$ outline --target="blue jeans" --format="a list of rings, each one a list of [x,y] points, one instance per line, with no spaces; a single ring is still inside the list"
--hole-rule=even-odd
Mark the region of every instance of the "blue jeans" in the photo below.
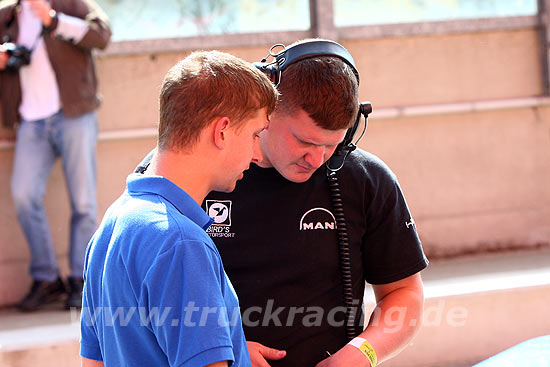
[[[34,280],[54,281],[59,275],[55,252],[43,200],[47,181],[51,169],[57,158],[61,157],[65,180],[68,191],[72,213],[70,225],[70,243],[69,258],[72,277],[82,278],[84,258],[86,247],[96,228],[97,205],[96,200],[96,160],[95,153],[98,129],[95,111],[72,118],[66,118],[61,111],[48,118],[34,121],[22,121],[17,131],[13,172],[11,188],[16,214],[30,248],[31,255],[30,273]]]

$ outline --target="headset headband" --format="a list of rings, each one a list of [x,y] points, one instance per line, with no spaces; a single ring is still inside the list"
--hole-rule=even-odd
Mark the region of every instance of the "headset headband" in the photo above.
[[[343,61],[351,67],[359,84],[359,74],[352,56],[345,48],[336,42],[328,40],[309,40],[294,45],[288,48],[281,44],[276,44],[270,48],[268,56],[261,61],[253,64],[267,74],[276,85],[280,83],[282,71],[295,62],[305,59],[321,56],[326,56],[337,57]],[[273,50],[278,47],[284,48],[279,53],[273,53]],[[267,63],[266,61],[269,56],[274,57],[274,61]]]

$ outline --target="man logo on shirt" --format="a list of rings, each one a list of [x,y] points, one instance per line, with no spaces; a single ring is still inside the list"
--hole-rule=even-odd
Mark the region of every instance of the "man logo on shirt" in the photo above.
[[[336,220],[333,214],[328,210],[324,208],[317,207],[309,210],[303,215],[300,221],[299,226],[299,231],[318,230],[336,230]]]

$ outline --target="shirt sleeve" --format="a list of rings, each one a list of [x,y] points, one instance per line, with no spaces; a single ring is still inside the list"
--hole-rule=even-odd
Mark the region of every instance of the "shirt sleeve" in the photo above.
[[[60,37],[73,43],[79,43],[88,31],[88,26],[84,20],[61,13],[58,16],[58,24],[55,33],[55,35]]]
[[[86,284],[84,287],[81,314],[81,328],[80,351],[80,355],[85,358],[98,361],[102,361],[103,359],[98,340],[94,322],[94,312],[90,309],[86,292]]]
[[[150,315],[160,315],[161,319],[157,320],[151,319],[150,328],[172,366],[202,366],[220,361],[235,361],[228,322],[228,314],[221,285],[225,276],[219,255],[200,241],[181,241],[160,256],[148,272],[143,285],[139,302],[141,307],[148,311]]]
[[[94,48],[103,49],[108,45],[112,33],[107,16],[103,10],[93,1],[81,0],[75,0],[70,3],[70,7],[60,7],[54,1],[53,8],[59,14],[47,30],[62,39],[70,42],[80,48],[90,50]]]
[[[400,186],[395,175],[382,161],[376,159],[370,168],[370,179],[374,187],[370,190],[373,195],[367,195],[365,206],[367,222],[367,231],[364,240],[364,255],[363,259],[366,271],[365,277],[366,281],[372,284],[383,284],[397,281],[419,272],[427,266],[428,262],[423,251],[414,220],[411,214]]]

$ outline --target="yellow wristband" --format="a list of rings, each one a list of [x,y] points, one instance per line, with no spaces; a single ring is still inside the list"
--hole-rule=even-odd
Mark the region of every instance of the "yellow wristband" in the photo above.
[[[360,350],[369,360],[371,367],[376,367],[377,365],[377,356],[375,351],[371,344],[365,339],[360,337],[356,337],[351,341],[347,344],[354,346]]]

